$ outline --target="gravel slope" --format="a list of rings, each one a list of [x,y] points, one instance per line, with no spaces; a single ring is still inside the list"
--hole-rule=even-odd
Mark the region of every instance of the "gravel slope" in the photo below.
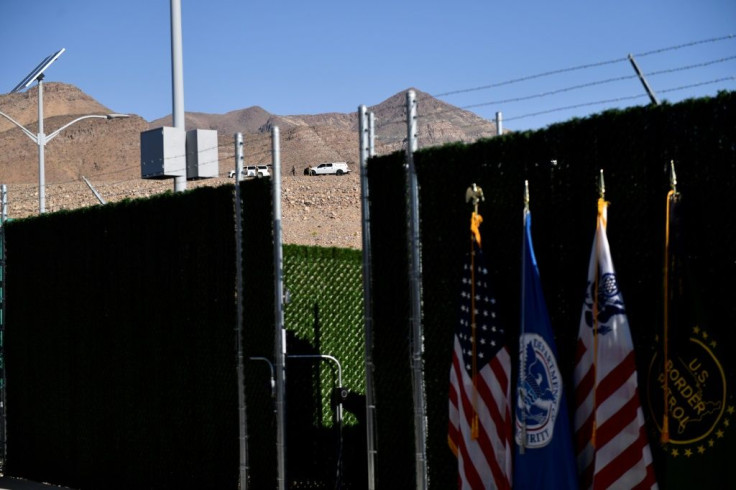
[[[358,173],[352,172],[345,176],[319,176],[287,175],[282,177],[282,231],[283,243],[361,249],[361,220],[360,181]],[[159,181],[153,180],[128,180],[121,182],[92,182],[93,186],[106,202],[113,202],[128,198],[142,198],[173,189],[173,179]],[[47,185],[45,195],[47,212],[97,205],[99,202],[90,189],[82,180],[74,183]],[[38,214],[38,184],[8,184],[8,217],[17,219]],[[188,182],[188,189],[203,186],[232,185],[232,179],[218,178]]]

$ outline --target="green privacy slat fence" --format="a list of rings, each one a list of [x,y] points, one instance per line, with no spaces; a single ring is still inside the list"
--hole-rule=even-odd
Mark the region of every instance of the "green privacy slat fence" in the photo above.
[[[79,212],[48,215],[7,224],[7,298],[8,452],[7,473],[40,481],[53,481],[75,488],[109,488],[211,486],[234,489],[237,484],[237,433],[236,390],[222,387],[235,387],[233,324],[235,319],[232,217],[232,190],[219,188],[94,208]]]
[[[474,182],[483,188],[487,200],[481,204],[483,246],[495,281],[499,311],[507,328],[510,350],[515,359],[518,332],[523,195],[524,179],[529,179],[535,250],[569,396],[575,343],[586,282],[587,265],[595,227],[598,174],[601,168],[605,170],[606,198],[610,201],[608,234],[619,284],[623,293],[636,350],[640,392],[644,404],[655,337],[661,329],[665,197],[670,185],[667,170],[672,159],[677,165],[678,186],[689,225],[690,259],[696,273],[708,331],[718,339],[715,349],[729,393],[724,410],[733,406],[734,368],[726,347],[736,342],[735,330],[727,326],[736,324],[736,310],[731,287],[720,286],[736,273],[734,258],[736,187],[736,93],[722,93],[715,97],[607,113],[552,126],[544,130],[507,135],[467,145],[459,144],[421,150],[414,155],[419,180],[423,281],[424,357],[428,429],[427,452],[430,488],[450,488],[456,485],[456,462],[447,445],[449,371],[463,256],[467,250],[471,207],[465,203],[465,190]],[[404,165],[401,153],[369,161],[374,274],[374,310],[378,453],[377,480],[381,488],[397,478],[408,488],[414,478],[405,476],[413,466],[411,450],[410,387],[408,300],[401,282],[408,274],[405,258],[406,226],[390,213],[400,214],[406,202],[405,189],[385,180],[400,180]],[[704,455],[698,458],[665,460],[655,429],[649,431],[660,481],[676,488],[698,487],[697,480],[714,475],[725,476],[726,456],[732,452],[736,435],[721,422],[713,451],[704,439]],[[402,422],[382,416],[387,406]],[[387,439],[393,458],[402,458],[401,464],[385,456]],[[650,430],[654,424],[645,406]]]
[[[81,488],[237,488],[239,457],[235,333],[236,305],[233,188],[222,186],[17,221],[8,224],[8,286],[8,313],[9,457],[5,474]],[[273,359],[274,326],[272,214],[270,180],[258,179],[241,183],[243,212],[243,311],[249,488],[275,488],[277,476],[274,409],[268,364],[251,358]],[[313,348],[298,350],[315,339],[305,330],[315,326],[314,305],[319,305],[319,335],[323,351],[340,359],[353,412],[364,413],[361,266],[360,251],[287,246],[284,253],[286,285],[294,300],[287,308],[287,333],[293,352],[321,352]],[[339,477],[343,488],[361,488],[365,480],[365,425],[348,410],[342,427],[334,423],[328,388],[333,382],[329,365],[294,361],[287,373],[287,482],[290,488],[334,488]]]
[[[370,205],[373,273],[373,348],[376,415],[376,464],[375,474],[376,488],[411,488],[415,487],[414,466],[414,438],[412,397],[410,332],[408,328],[411,309],[409,305],[408,261],[404,155],[399,153],[371,160],[368,169],[371,201]]]

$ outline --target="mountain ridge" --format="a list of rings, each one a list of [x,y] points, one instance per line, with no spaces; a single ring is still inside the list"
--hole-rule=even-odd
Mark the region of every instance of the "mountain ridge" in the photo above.
[[[220,114],[185,112],[186,129],[209,129],[218,131],[220,174],[225,175],[234,165],[233,134],[243,132],[246,142],[245,163],[270,163],[270,130],[276,125],[282,133],[281,149],[282,167],[287,171],[296,166],[301,171],[304,167],[328,161],[347,161],[354,169],[358,162],[358,113],[329,113],[305,115],[275,115],[257,105]],[[105,121],[83,120],[67,128],[45,146],[47,165],[46,183],[61,182],[84,175],[96,179],[136,178],[139,174],[140,152],[140,132],[157,127],[172,125],[171,114],[149,122],[133,113],[130,118]],[[470,141],[495,135],[495,123],[436,99],[425,93],[415,89],[421,116],[418,121],[420,146],[430,146],[455,141]],[[48,81],[44,86],[44,128],[47,135],[76,117],[92,114],[106,114],[114,112],[73,85]],[[0,143],[5,151],[0,156],[0,183],[33,183],[38,151],[36,142],[31,142],[8,120],[0,117]],[[367,109],[376,115],[376,153],[381,154],[401,149],[405,138],[405,92],[401,92]],[[32,132],[37,131],[37,86],[25,92],[0,95],[0,105],[5,113]]]
[[[219,178],[187,182],[187,187],[229,185],[234,181],[226,176],[235,166],[234,133],[244,133],[244,164],[272,164],[272,127],[280,128],[284,243],[361,248],[358,113],[331,113],[304,115],[275,115],[256,105],[219,114],[185,112],[185,128],[190,129],[215,129],[218,133]],[[171,124],[171,115],[150,122],[132,113],[129,118],[105,120],[92,118],[79,121],[66,128],[45,146],[45,199],[47,212],[97,205],[98,201],[88,187],[94,185],[107,202],[148,196],[172,190],[174,180],[145,180],[140,178],[140,134],[147,130]],[[8,216],[15,219],[38,214],[38,144],[11,122],[0,116],[0,184],[6,184],[8,191]],[[495,136],[495,124],[417,90],[419,146],[423,147]],[[115,112],[72,85],[48,81],[44,86],[44,131],[48,135],[80,116]],[[375,151],[378,156],[405,148],[406,130],[406,93],[400,92],[378,104],[367,108],[375,114]],[[37,87],[22,93],[0,95],[0,109],[35,135],[38,131]],[[303,175],[304,167],[330,161],[346,161],[353,172],[343,177],[308,177]]]

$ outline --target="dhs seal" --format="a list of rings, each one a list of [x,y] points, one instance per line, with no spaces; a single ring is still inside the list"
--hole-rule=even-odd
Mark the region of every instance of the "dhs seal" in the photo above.
[[[552,440],[556,418],[559,412],[562,390],[562,382],[555,357],[549,346],[543,337],[537,334],[529,333],[522,335],[520,346],[520,356],[522,360],[515,421],[516,425],[516,443],[529,448],[540,448],[545,446]]]

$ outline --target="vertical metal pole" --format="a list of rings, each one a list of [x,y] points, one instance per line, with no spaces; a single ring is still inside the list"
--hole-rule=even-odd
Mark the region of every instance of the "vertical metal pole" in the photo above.
[[[38,129],[37,140],[39,155],[39,214],[45,213],[45,139],[43,119],[43,75],[38,76]]]
[[[412,342],[412,377],[414,404],[415,451],[416,471],[416,490],[426,490],[428,481],[426,459],[426,436],[425,403],[423,369],[423,343],[421,297],[421,281],[419,227],[418,188],[416,170],[414,164],[414,153],[417,148],[417,108],[415,92],[411,89],[407,93],[407,175],[409,191],[409,213],[410,273]]]
[[[373,374],[374,368],[372,353],[373,346],[372,291],[372,259],[370,229],[370,207],[369,190],[367,176],[367,161],[370,151],[369,123],[365,105],[359,105],[359,142],[361,194],[362,228],[363,290],[365,329],[365,368],[366,412],[366,437],[368,490],[375,490],[375,404]]]
[[[274,268],[275,340],[276,380],[277,443],[278,473],[278,490],[286,490],[286,443],[285,439],[286,421],[285,393],[286,381],[286,332],[284,327],[283,296],[283,255],[281,231],[281,172],[279,132],[278,126],[273,126],[272,131],[272,149],[273,167],[272,188],[273,210],[273,228],[274,240],[273,244]]]
[[[238,388],[239,438],[240,466],[240,490],[246,490],[248,486],[247,423],[245,391],[243,342],[243,262],[242,251],[243,247],[242,240],[243,229],[242,222],[242,205],[240,183],[240,179],[235,179],[235,218],[236,266],[237,313],[236,326],[237,377]],[[243,140],[242,133],[235,133],[235,144],[236,166],[243,160]]]
[[[183,82],[182,32],[181,23],[181,0],[170,0],[171,32],[172,81],[172,100],[173,108],[172,112],[173,126],[180,129],[185,130],[185,116],[184,105]],[[174,192],[180,192],[186,190],[187,184],[186,179],[186,175],[182,176],[178,176],[174,178]]]
[[[495,133],[499,136],[503,135],[502,118],[502,112],[498,111],[497,113],[496,111],[496,123],[497,133]]]

